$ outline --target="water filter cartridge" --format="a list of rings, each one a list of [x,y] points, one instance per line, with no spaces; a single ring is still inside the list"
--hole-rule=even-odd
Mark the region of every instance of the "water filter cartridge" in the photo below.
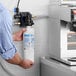
[[[24,59],[28,59],[32,61],[33,63],[34,61],[34,28],[31,27],[33,26],[27,26],[26,28],[26,32],[24,32],[23,37],[23,42],[24,48],[23,46],[24,50]]]

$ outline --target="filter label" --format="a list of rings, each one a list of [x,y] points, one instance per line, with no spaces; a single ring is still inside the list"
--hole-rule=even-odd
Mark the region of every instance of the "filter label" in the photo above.
[[[24,49],[34,48],[34,35],[32,34],[24,34],[24,39],[23,37],[24,41]]]

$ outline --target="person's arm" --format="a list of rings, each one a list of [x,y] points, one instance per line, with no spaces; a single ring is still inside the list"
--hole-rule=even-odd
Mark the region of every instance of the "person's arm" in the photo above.
[[[13,40],[11,35],[10,30],[7,30],[4,28],[0,30],[1,31],[0,34],[1,38],[0,36],[0,44],[1,44],[0,48],[0,52],[3,59],[4,59],[9,63],[14,64],[26,69],[31,67],[33,64],[33,62],[29,60],[23,60],[17,52],[17,51],[14,45]],[[15,35],[15,37],[16,37],[16,36]]]
[[[20,57],[19,53],[16,53],[12,59],[5,60],[8,61],[6,62],[13,64],[18,65],[23,68],[25,69],[30,68],[33,64],[33,62],[29,60],[24,60]]]

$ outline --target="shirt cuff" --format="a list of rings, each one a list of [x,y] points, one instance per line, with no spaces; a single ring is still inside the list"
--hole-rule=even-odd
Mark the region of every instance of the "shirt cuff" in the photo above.
[[[7,51],[2,54],[1,53],[2,58],[8,60],[8,59],[12,59],[17,51],[16,50],[15,46],[14,48],[11,48],[11,49]]]

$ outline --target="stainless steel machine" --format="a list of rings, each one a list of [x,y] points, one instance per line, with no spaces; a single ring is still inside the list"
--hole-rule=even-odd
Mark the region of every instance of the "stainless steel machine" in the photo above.
[[[66,5],[59,5],[61,6],[57,5],[51,5],[49,8],[49,17],[50,15],[49,23],[50,21],[49,30],[49,49],[50,55],[52,58],[65,63],[69,65],[76,65],[76,7],[74,7]]]

